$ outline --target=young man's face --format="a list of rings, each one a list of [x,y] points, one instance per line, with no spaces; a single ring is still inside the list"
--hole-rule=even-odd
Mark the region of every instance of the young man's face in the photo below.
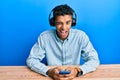
[[[60,39],[63,40],[64,40],[68,37],[70,28],[71,28],[72,20],[72,15],[63,15],[65,16],[59,15],[61,16],[57,16],[55,20],[55,25],[57,30],[57,34]]]

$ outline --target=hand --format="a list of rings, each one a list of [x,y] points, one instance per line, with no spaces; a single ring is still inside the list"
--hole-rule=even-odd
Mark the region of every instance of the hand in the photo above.
[[[68,67],[64,68],[59,66],[59,67],[52,68],[48,70],[48,76],[55,80],[71,80],[76,77],[78,72],[76,68],[77,67]],[[72,72],[69,74],[60,75],[59,72],[61,70],[68,70]]]
[[[64,75],[64,77],[68,79],[68,80],[72,80],[73,78],[77,77],[78,69],[77,71],[76,67],[68,67],[64,70],[68,70],[72,73]]]
[[[64,75],[60,75],[59,72],[61,69],[62,71],[62,67],[58,66],[60,67],[57,67],[49,69],[47,73],[48,73],[48,76],[55,80],[65,80],[64,77]]]

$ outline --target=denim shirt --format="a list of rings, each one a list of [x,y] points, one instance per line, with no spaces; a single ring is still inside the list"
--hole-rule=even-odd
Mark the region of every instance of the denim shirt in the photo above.
[[[70,29],[69,36],[64,41],[59,38],[56,33],[56,30],[55,29],[44,31],[43,34],[42,32],[38,38],[38,40],[34,45],[31,50],[30,53],[29,57],[27,59],[27,64],[32,70],[44,75],[47,76],[46,72],[50,69],[49,68],[48,66],[57,66],[66,65],[79,65],[80,69],[84,72],[82,73],[85,74],[92,71],[96,70],[96,69],[99,65],[99,59],[96,51],[92,45],[88,37],[85,32],[84,32],[80,30],[74,29]],[[42,60],[45,56],[46,56],[48,67],[47,65],[46,65],[41,62]],[[85,61],[84,64],[80,65],[80,58],[81,58]]]

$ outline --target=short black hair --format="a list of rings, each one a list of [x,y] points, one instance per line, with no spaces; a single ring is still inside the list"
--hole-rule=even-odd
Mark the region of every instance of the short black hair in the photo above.
[[[54,8],[53,11],[53,16],[55,20],[56,16],[57,16],[64,15],[62,16],[67,15],[72,15],[73,16],[74,11],[71,7],[66,4],[62,4],[64,5],[59,5]]]

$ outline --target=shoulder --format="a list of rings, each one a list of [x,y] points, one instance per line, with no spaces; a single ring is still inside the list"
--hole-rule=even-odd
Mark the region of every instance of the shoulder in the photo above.
[[[75,29],[71,29],[71,33],[81,35],[86,35],[86,34],[83,30]]]
[[[81,43],[85,43],[90,41],[88,35],[87,36],[86,32],[83,31],[78,29],[72,29],[71,31],[74,37],[75,36]]]
[[[48,35],[46,36],[53,35],[55,31],[54,29],[53,29],[49,30],[47,30],[42,32],[40,35],[41,36],[45,36]]]
[[[83,40],[88,39],[88,35],[86,34],[87,33],[82,30],[76,29],[71,29],[71,34],[75,37],[76,37],[81,40]]]

